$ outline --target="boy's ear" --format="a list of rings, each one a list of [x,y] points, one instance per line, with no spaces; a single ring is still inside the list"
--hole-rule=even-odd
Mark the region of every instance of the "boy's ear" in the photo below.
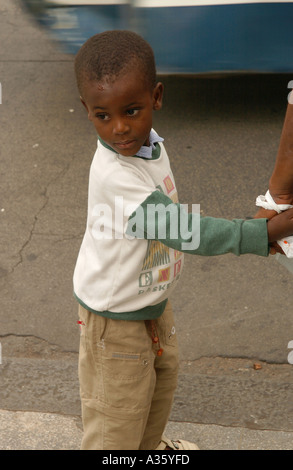
[[[160,82],[158,82],[154,89],[153,94],[153,109],[156,110],[160,110],[162,106],[163,96],[163,92],[164,88],[162,83]]]
[[[91,120],[90,113],[87,105],[83,98],[80,96],[80,100],[83,105],[84,106],[86,110],[88,115],[88,119]]]

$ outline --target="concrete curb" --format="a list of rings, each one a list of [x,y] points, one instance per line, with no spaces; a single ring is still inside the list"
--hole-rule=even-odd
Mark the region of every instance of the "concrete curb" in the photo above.
[[[79,416],[74,416],[37,412],[0,410],[0,450],[79,450],[82,433],[81,420]],[[196,442],[201,450],[293,450],[293,432],[265,430],[255,430],[237,427],[227,427],[215,425],[205,425],[170,421],[167,426],[166,433],[170,438],[180,438]]]

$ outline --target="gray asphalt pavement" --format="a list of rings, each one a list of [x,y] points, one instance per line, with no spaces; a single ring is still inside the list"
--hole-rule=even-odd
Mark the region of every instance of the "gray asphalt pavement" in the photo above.
[[[79,335],[77,324],[77,306],[72,294],[72,275],[86,220],[88,173],[96,142],[96,136],[79,101],[73,73],[73,57],[62,52],[24,11],[18,0],[0,0],[0,80],[2,87],[2,102],[0,106],[1,145],[0,150],[1,173],[0,198],[0,289],[1,295],[0,328],[1,359],[0,370],[0,449],[79,449],[81,430],[77,366]],[[228,255],[214,258],[186,257],[186,267],[180,285],[172,299],[181,351],[180,380],[169,425],[170,437],[183,437],[197,442],[201,449],[293,449],[293,365],[288,362],[288,344],[293,338],[292,295],[292,275],[272,257],[266,259],[248,255],[240,258]],[[256,196],[265,192],[274,163],[287,104],[287,84],[293,77],[286,75],[223,76],[222,78],[160,76],[165,86],[164,108],[155,115],[154,126],[165,139],[182,204],[201,204],[202,215],[231,218],[251,218],[256,210],[254,203]]]

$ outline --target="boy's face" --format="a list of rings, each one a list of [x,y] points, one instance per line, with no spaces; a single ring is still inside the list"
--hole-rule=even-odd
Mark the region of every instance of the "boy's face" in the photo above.
[[[152,127],[152,114],[153,110],[158,110],[162,107],[163,85],[159,82],[152,91],[147,87],[141,73],[126,72],[114,81],[110,81],[104,80],[100,82],[94,81],[88,81],[84,87],[82,102],[87,109],[89,121],[92,121],[100,138],[115,151],[124,156],[133,156],[138,152],[142,145],[149,145],[148,139],[150,131]]]

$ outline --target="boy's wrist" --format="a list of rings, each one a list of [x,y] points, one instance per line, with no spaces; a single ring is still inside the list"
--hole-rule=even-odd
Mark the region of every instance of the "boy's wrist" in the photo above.
[[[276,211],[262,208],[260,208],[256,214],[255,214],[253,218],[256,219],[261,218],[270,219],[276,215],[277,215],[277,213]]]
[[[268,220],[267,223],[268,242],[271,243],[279,240],[285,237],[291,236],[293,233],[293,209],[289,209],[283,212]]]

